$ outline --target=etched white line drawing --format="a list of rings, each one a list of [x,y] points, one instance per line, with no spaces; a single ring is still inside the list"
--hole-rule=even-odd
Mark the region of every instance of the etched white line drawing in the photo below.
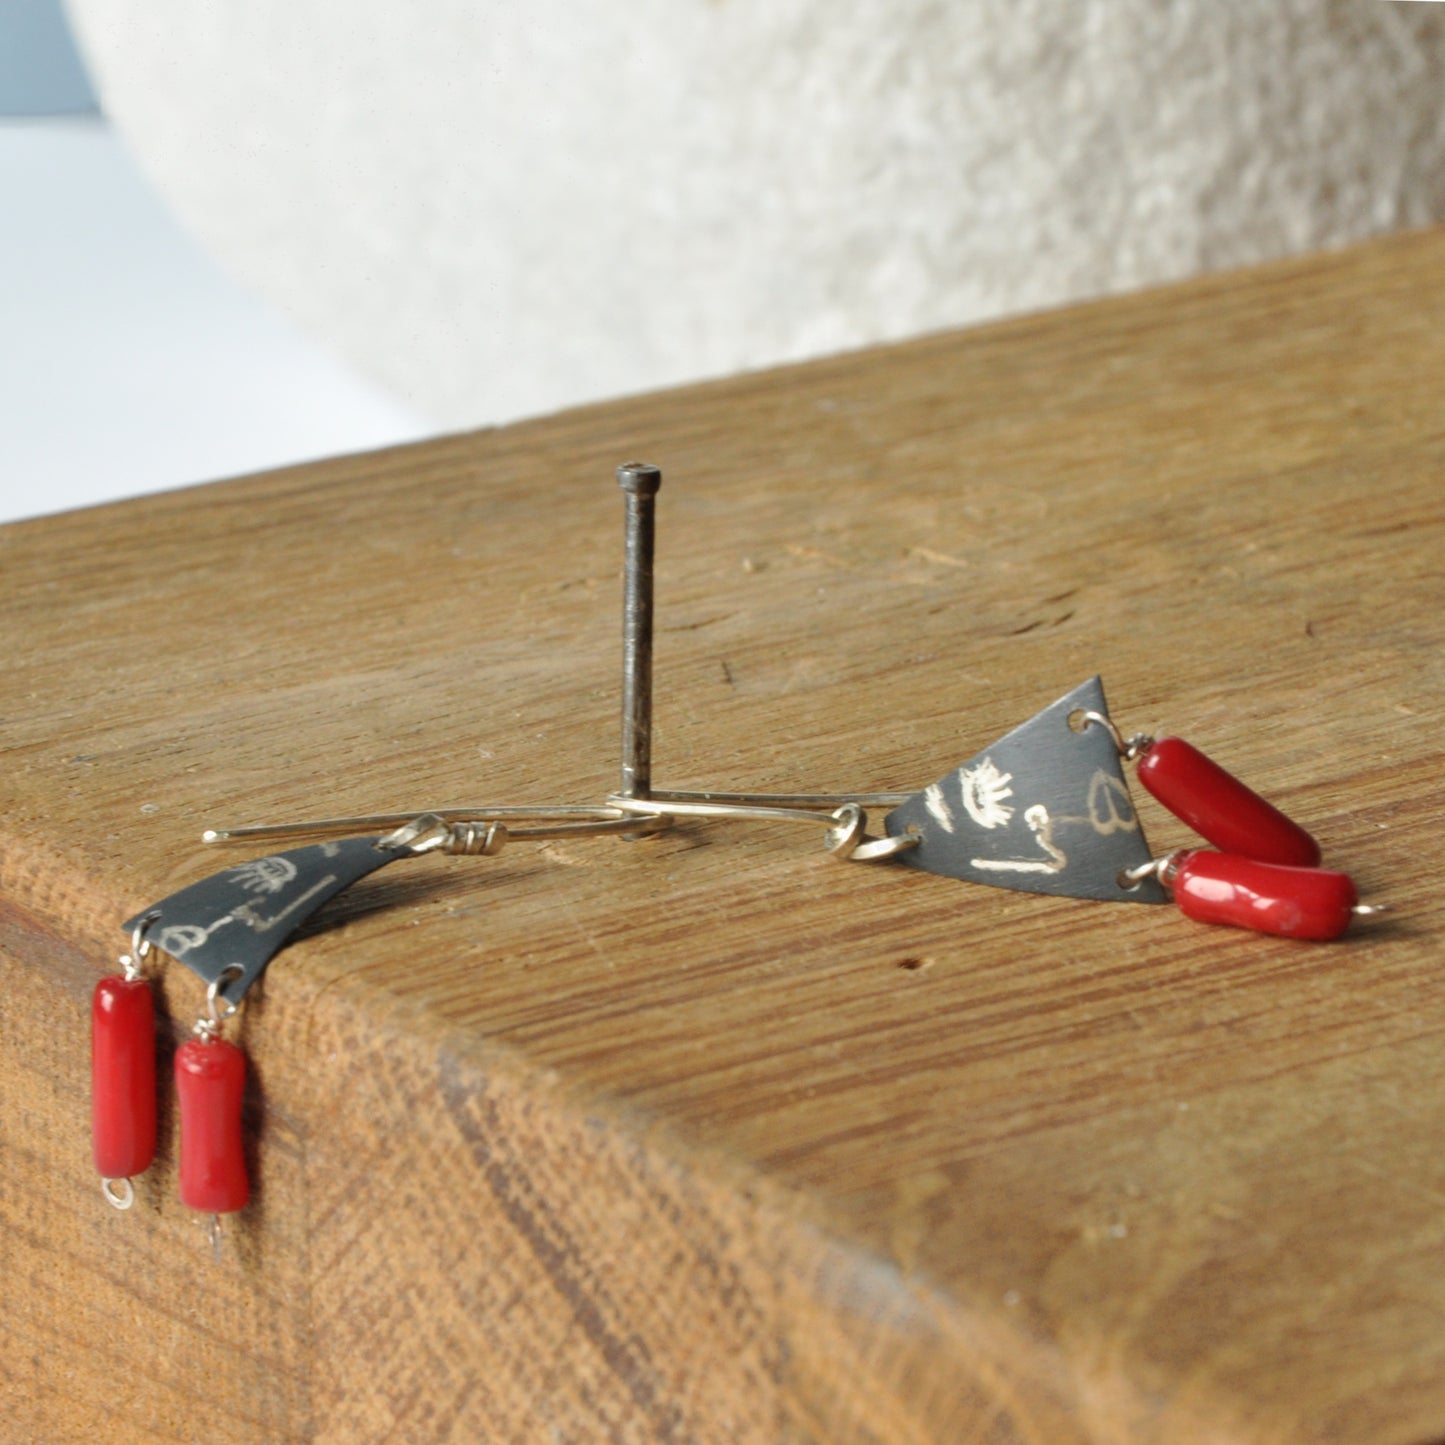
[[[1100,836],[1107,836],[1119,831],[1136,832],[1140,825],[1126,786],[1102,768],[1094,773],[1089,786],[1087,805],[1090,824]]]
[[[233,914],[228,913],[205,928],[192,924],[173,924],[162,929],[155,939],[156,945],[165,952],[179,960],[192,950],[204,944],[216,930],[235,920]]]
[[[1058,874],[1068,866],[1068,857],[1052,841],[1053,823],[1044,805],[1036,804],[1025,810],[1024,819],[1035,835],[1040,848],[1049,856],[1049,861],[1037,860],[1018,860],[970,859],[971,866],[984,871]]]
[[[1062,815],[1052,818],[1052,826],[1056,828],[1067,825],[1087,825],[1097,836],[1106,837],[1118,832],[1138,832],[1140,824],[1126,786],[1119,777],[1112,776],[1104,769],[1097,769],[1091,778],[1088,790],[1085,816]]]
[[[230,917],[245,923],[257,933],[267,932],[319,893],[338,882],[337,875],[328,875],[289,903],[274,916],[268,917],[258,912],[253,903],[245,903],[233,910]]]
[[[954,833],[954,817],[939,784],[931,784],[924,790],[924,799],[927,810],[936,819],[946,832]]]
[[[268,856],[238,866],[227,871],[229,878],[246,891],[260,895],[269,895],[279,893],[297,877],[297,869],[291,861],[282,856]]]
[[[1015,810],[1005,805],[1003,800],[1014,795],[1011,786],[1012,774],[1000,772],[989,758],[985,757],[975,768],[959,768],[960,791],[964,805],[973,821],[986,829],[1008,824]]]

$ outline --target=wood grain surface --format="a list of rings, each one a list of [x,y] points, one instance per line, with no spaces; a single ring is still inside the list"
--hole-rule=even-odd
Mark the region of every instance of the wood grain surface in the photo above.
[[[1445,1001],[1440,952],[1441,698],[1445,636],[1445,235],[1439,232],[821,363],[1,529],[0,912],[0,1407],[15,1441],[1086,1442],[1423,1442],[1445,1440]],[[616,784],[622,505],[611,470],[634,453],[661,464],[654,779],[659,787],[919,788],[1097,671],[1121,725],[1184,734],[1303,821],[1388,915],[1327,946],[1193,925],[1173,910],[1042,898],[830,859],[806,827],[687,825],[660,839],[515,845],[493,859],[425,859],[385,870],[330,906],[273,965],[233,1032],[249,1053],[254,1204],[226,1223],[219,1258],[175,1195],[175,1121],[164,1089],[161,1154],[129,1215],[105,1207],[89,1162],[87,996],[123,944],[123,916],[244,854],[200,847],[204,825],[454,802],[593,801]],[[170,1051],[200,1009],[200,983],[174,964],[161,982]],[[1157,850],[1189,839],[1145,797],[1139,806]]]

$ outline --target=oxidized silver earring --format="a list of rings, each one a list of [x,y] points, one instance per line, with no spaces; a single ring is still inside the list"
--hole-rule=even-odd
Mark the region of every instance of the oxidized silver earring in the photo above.
[[[630,462],[617,470],[626,499],[621,776],[619,789],[598,802],[536,806],[466,806],[207,831],[205,842],[314,838],[308,843],[227,868],[151,905],[127,921],[135,961],[157,948],[198,974],[208,987],[208,1011],[175,1062],[182,1117],[181,1193],[188,1204],[214,1214],[239,1209],[248,1198],[238,1129],[245,1065],[239,1051],[216,1035],[293,932],[339,892],[384,866],[428,853],[490,857],[510,842],[609,835],[637,838],[687,821],[793,821],[823,830],[824,845],[837,857],[857,862],[892,862],[946,877],[1012,890],[1107,901],[1176,904],[1189,917],[1299,939],[1337,939],[1356,914],[1379,911],[1359,905],[1348,875],[1319,868],[1320,849],[1308,833],[1188,743],[1174,737],[1124,736],[1109,714],[1100,677],[1093,677],[917,793],[777,794],[665,791],[651,787],[651,723],[654,503],[662,476],[655,467]],[[102,984],[118,1022],[96,1033],[96,1157],[113,1203],[122,1204],[111,1186],[144,1168],[144,1067],[128,1074],[114,1060],[139,1054],[147,1006],[129,974]],[[1123,773],[1131,761],[1148,792],[1214,846],[1152,856]],[[887,808],[881,837],[867,834],[869,809]]]

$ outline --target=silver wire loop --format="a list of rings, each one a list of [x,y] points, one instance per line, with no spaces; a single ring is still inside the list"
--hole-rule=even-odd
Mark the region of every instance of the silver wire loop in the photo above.
[[[1118,887],[1126,891],[1133,891],[1152,875],[1164,888],[1171,891],[1181,863],[1191,850],[1181,849],[1132,867],[1121,869],[1117,876]]]
[[[1132,891],[1140,886],[1151,876],[1157,877],[1161,859],[1152,859],[1140,864],[1121,869],[1117,875],[1118,886],[1125,891]]]
[[[144,977],[138,963],[151,952],[152,945],[145,936],[149,926],[161,916],[158,910],[152,910],[138,920],[132,930],[130,953],[119,955],[118,961],[122,968],[124,979],[128,982],[135,982]]]
[[[825,834],[825,846],[832,855],[841,859],[852,858],[866,837],[867,815],[857,803],[848,803],[838,808],[832,815],[833,822]]]
[[[118,1179],[102,1178],[101,1183],[102,1193],[106,1200],[113,1208],[122,1211],[130,1209],[135,1201],[135,1194],[132,1182],[128,1177]]]
[[[239,1013],[239,1005],[224,997],[220,991],[229,979],[244,977],[245,969],[239,964],[227,965],[217,977],[208,984],[206,995],[207,1014],[202,1016],[193,1027],[193,1033],[205,1042],[212,1042],[220,1031],[222,1024]]]
[[[922,841],[921,835],[915,830],[911,829],[901,835],[888,835],[874,839],[865,839],[851,852],[850,861],[865,862],[885,861],[919,846]]]
[[[161,916],[159,910],[151,910],[139,919],[132,930],[132,954],[138,962],[150,952],[152,945],[145,935],[151,924]]]
[[[1076,709],[1068,715],[1068,724],[1073,731],[1082,732],[1092,725],[1101,726],[1107,730],[1121,758],[1127,761],[1136,760],[1153,746],[1155,739],[1148,734],[1137,733],[1126,739],[1110,717],[1091,709]]]
[[[918,846],[922,838],[915,830],[897,836],[867,837],[867,813],[856,803],[847,803],[835,811],[833,826],[829,828],[825,837],[826,846],[835,857],[858,862],[873,862],[886,860]]]

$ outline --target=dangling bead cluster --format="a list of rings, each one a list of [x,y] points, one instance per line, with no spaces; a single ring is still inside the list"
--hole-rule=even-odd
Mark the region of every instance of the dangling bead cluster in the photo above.
[[[1322,941],[1341,937],[1357,913],[1379,911],[1360,906],[1353,882],[1346,873],[1320,868],[1321,849],[1311,834],[1191,744],[1177,737],[1121,739],[1109,720],[1091,714],[1083,720],[1108,725],[1125,757],[1138,759],[1138,778],[1159,802],[1213,845],[1213,849],[1181,850],[1149,867],[1170,891],[1183,914],[1198,921],[1240,927],[1284,937]]]
[[[125,973],[100,979],[94,992],[92,1008],[92,1111],[94,1160],[106,1199],[118,1209],[130,1209],[135,1199],[133,1180],[153,1163],[157,1137],[157,1044],[153,994],[138,965],[151,951],[144,920],[135,930],[131,954],[120,957]],[[218,1036],[222,1022],[236,1012],[236,1006],[218,996],[223,977],[208,988],[207,1012],[194,1027],[196,1036],[177,1050],[174,1072],[181,1120],[179,1191],[183,1204],[217,1216],[244,1208],[250,1195],[240,1124],[247,1068],[242,1050]]]

